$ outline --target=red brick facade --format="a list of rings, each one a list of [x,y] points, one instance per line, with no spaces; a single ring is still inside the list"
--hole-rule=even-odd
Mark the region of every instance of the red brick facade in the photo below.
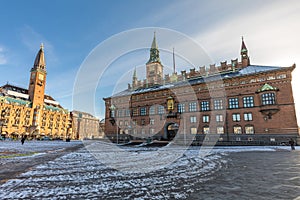
[[[147,138],[172,140],[175,134],[187,137],[194,137],[194,143],[201,143],[207,134],[218,135],[220,143],[236,143],[243,142],[257,144],[277,144],[288,141],[289,139],[298,137],[298,129],[291,83],[292,78],[291,74],[295,66],[287,67],[275,67],[251,65],[246,47],[242,40],[241,61],[233,60],[230,65],[222,61],[220,66],[211,65],[208,69],[201,67],[197,70],[193,69],[188,72],[182,71],[180,75],[174,74],[170,76],[166,75],[163,83],[154,85],[136,85],[120,93],[108,98],[104,98],[106,107],[105,122],[105,135],[113,140],[139,138]],[[134,78],[137,78],[135,73]]]

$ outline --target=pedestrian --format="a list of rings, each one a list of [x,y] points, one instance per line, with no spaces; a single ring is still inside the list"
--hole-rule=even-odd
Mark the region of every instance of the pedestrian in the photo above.
[[[295,143],[293,139],[291,138],[289,142],[290,146],[291,146],[291,150],[295,150]]]
[[[21,142],[22,146],[24,144],[26,137],[27,136],[22,135]]]

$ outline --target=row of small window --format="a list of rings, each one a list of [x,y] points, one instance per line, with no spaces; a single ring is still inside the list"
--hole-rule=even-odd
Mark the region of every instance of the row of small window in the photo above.
[[[241,121],[241,117],[239,113],[234,113],[236,114],[232,114],[232,119],[234,122],[238,122]],[[252,113],[244,113],[244,121],[251,121],[253,120]],[[205,123],[209,123],[210,119],[210,116],[208,115],[203,115],[202,118],[202,122]],[[223,115],[216,115],[216,122],[223,122],[224,120],[224,119]],[[122,119],[119,122],[119,126],[124,126],[122,125],[128,126],[129,124],[128,120],[124,120],[124,124]],[[190,123],[197,123],[197,117],[195,116],[191,116],[190,119]],[[154,125],[155,124],[155,120],[154,119],[150,119],[149,123],[150,125]],[[145,119],[141,120],[141,125],[145,125]],[[136,121],[134,119],[132,122],[133,125],[136,125]]]
[[[254,134],[254,126],[252,125],[246,125],[244,128],[244,132],[246,134]],[[243,133],[242,131],[242,127],[240,126],[234,126],[232,131],[233,131],[234,134],[241,134]],[[202,133],[204,134],[208,134],[212,133],[210,129],[210,127],[206,126],[204,128],[203,126]],[[222,134],[226,133],[224,131],[224,127],[222,126],[216,128],[216,133],[218,134]],[[197,134],[198,132],[197,128],[193,127],[190,128],[190,133],[193,134]]]
[[[275,94],[273,93],[265,93],[261,95],[262,99],[262,105],[271,105],[275,104]],[[165,109],[163,105],[159,105],[157,106],[151,106],[149,109],[149,115],[159,114],[163,114],[165,113]],[[248,97],[243,97],[243,107],[245,108],[249,108],[254,107],[254,97],[252,96],[246,96]],[[147,108],[145,107],[141,107],[140,109],[136,108],[132,109],[132,115],[135,116],[146,116],[147,114]],[[235,97],[237,98],[229,98],[228,101],[229,109],[235,109],[240,108],[239,103],[239,98]],[[213,100],[213,106],[214,110],[220,110],[224,109],[224,104],[223,99],[217,99]],[[210,101],[202,101],[200,105],[201,106],[200,110],[203,111],[209,111],[210,109]],[[128,109],[123,109],[125,110],[119,109],[121,110],[117,110],[117,116],[119,117],[126,116],[130,116],[130,110]],[[191,112],[196,112],[197,110],[197,102],[190,102],[188,105],[188,111]],[[186,106],[184,103],[180,103],[178,104],[177,105],[177,112],[182,113],[186,112]],[[115,117],[115,110],[111,111],[111,117]]]
[[[241,121],[241,115],[238,113],[234,113],[236,114],[232,114],[232,121],[237,122]],[[252,113],[244,113],[244,121],[251,121],[253,120]],[[202,122],[204,123],[208,123],[210,120],[210,116],[208,115],[203,115],[202,118]],[[223,122],[224,120],[224,116],[220,114],[218,115],[216,115],[216,122]],[[190,122],[192,123],[196,123],[197,121],[197,120],[196,116],[191,116],[190,118]]]
[[[212,134],[214,133],[219,134],[223,134],[225,133],[224,129],[225,128],[221,126],[216,128],[215,131],[211,131],[210,127],[206,126],[202,128],[202,133],[199,134]],[[244,128],[244,133],[247,134],[254,134],[254,126],[252,125],[246,125]],[[233,131],[234,134],[243,134],[243,128],[240,126],[234,126],[232,131]],[[141,129],[140,132],[142,134],[147,134],[147,133],[149,130],[149,134],[154,134],[156,133],[154,128],[150,128],[148,131],[145,129]],[[190,130],[190,134],[198,134],[198,129],[194,127],[191,127]],[[121,128],[120,133],[128,133],[128,129],[122,130]],[[138,133],[137,129],[133,129],[133,134],[137,134]]]

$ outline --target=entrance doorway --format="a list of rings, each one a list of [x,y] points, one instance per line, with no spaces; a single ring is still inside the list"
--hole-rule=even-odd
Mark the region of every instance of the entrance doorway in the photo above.
[[[176,135],[178,131],[179,125],[176,123],[168,123],[167,125],[166,123],[165,130],[164,139],[165,139],[169,141],[173,140],[173,139]]]

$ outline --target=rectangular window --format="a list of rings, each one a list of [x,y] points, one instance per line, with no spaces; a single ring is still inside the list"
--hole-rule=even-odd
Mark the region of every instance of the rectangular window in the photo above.
[[[154,135],[155,133],[155,129],[151,128],[149,132],[150,132],[151,135]]]
[[[130,116],[130,111],[131,110],[127,109],[125,111],[125,116],[128,116],[126,117]]]
[[[196,116],[191,116],[190,119],[191,124],[192,123],[196,123],[197,119],[196,121]]]
[[[117,115],[118,117],[122,117],[123,115],[123,110],[117,110]]]
[[[145,116],[147,114],[146,109],[146,107],[142,107],[141,109],[140,107],[140,114],[141,116]]]
[[[145,124],[145,120],[143,118],[141,121],[141,125],[144,126]]]
[[[138,109],[137,108],[133,108],[132,110],[132,114],[133,116],[137,116],[138,114]]]
[[[189,105],[189,110],[190,112],[194,112],[197,111],[197,103],[195,102],[190,102]]]
[[[234,126],[233,129],[234,134],[242,134],[242,127],[240,126]]]
[[[210,131],[209,127],[203,127],[203,133],[205,134],[209,134],[210,132]]]
[[[120,127],[121,126],[123,125],[123,121],[121,119],[119,122]]]
[[[111,110],[110,113],[110,117],[113,117],[111,118],[115,117],[115,110]]]
[[[125,120],[124,123],[125,126],[128,126],[129,124],[127,120]]]
[[[275,94],[273,93],[264,93],[266,94],[262,94],[261,97],[262,101],[262,105],[274,105],[275,103]]]
[[[191,129],[190,128],[191,134],[197,134],[197,128],[193,127]]]
[[[209,116],[207,115],[203,115],[202,119],[203,117],[203,122],[206,123],[210,122],[209,121]]]
[[[235,122],[239,122],[241,120],[240,115],[239,113],[234,113],[236,114],[232,114],[232,120]]]
[[[218,99],[214,100],[214,108],[215,110],[219,110],[223,109],[223,100],[221,99]]]
[[[252,126],[246,126],[245,129],[245,133],[248,134],[254,134],[254,127]]]
[[[239,108],[239,102],[238,98],[229,98],[229,109],[235,109]]]
[[[224,121],[223,116],[224,115],[216,115],[216,122],[223,122]]]
[[[224,127],[217,127],[217,134],[224,134]]]
[[[184,113],[185,111],[185,104],[181,103],[179,103],[177,107],[178,112],[180,113]]]
[[[244,120],[247,121],[252,121],[253,120],[252,115],[252,113],[244,113]]]
[[[163,106],[159,105],[158,108],[158,114],[164,114],[165,112],[165,110]]]
[[[254,97],[252,96],[246,96],[248,97],[243,97],[243,104],[244,108],[254,107]]]
[[[149,115],[154,115],[155,113],[155,106],[151,106],[149,109]]]
[[[209,111],[210,110],[209,101],[202,101],[201,104],[201,111]]]
[[[150,125],[154,125],[154,121],[155,123],[154,119],[150,119]]]

